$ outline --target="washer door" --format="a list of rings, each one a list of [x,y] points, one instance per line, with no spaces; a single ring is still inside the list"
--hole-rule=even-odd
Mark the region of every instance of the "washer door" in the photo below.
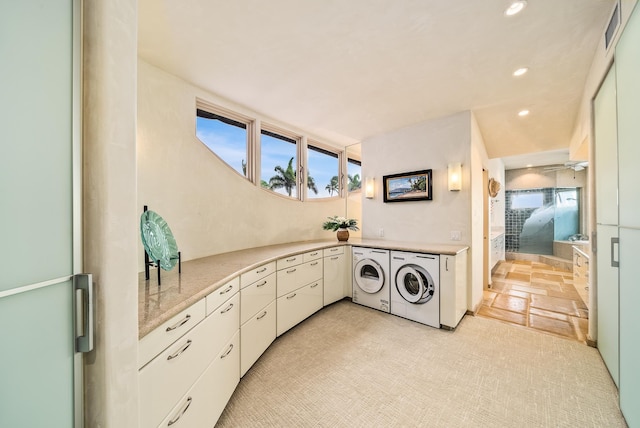
[[[381,290],[385,282],[385,277],[381,266],[375,261],[371,259],[362,259],[355,264],[354,271],[354,279],[359,288],[366,293],[373,294]]]
[[[434,291],[434,283],[432,278],[428,272],[419,266],[410,264],[404,266],[397,271],[395,284],[398,291],[403,299],[410,303],[417,304],[422,304],[428,302],[433,297]]]

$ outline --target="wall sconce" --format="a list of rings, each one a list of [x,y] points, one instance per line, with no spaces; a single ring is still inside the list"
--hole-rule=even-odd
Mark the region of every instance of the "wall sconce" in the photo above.
[[[370,199],[374,198],[375,190],[374,185],[374,181],[375,181],[373,177],[367,177],[365,180],[365,197],[369,199]]]
[[[448,191],[461,191],[461,163],[457,162],[458,163],[448,163]]]

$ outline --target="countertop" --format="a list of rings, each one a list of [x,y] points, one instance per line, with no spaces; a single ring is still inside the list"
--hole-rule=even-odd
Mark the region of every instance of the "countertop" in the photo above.
[[[458,245],[416,243],[353,238],[346,242],[331,240],[306,241],[260,247],[215,255],[187,261],[182,263],[182,273],[178,274],[177,265],[171,272],[161,271],[162,286],[158,286],[156,270],[152,268],[150,274],[150,280],[145,280],[143,272],[139,273],[139,315],[138,320],[139,338],[143,337],[155,328],[181,311],[195,303],[222,286],[235,277],[262,265],[289,256],[310,251],[344,245],[448,255],[455,255],[468,249],[468,246]]]

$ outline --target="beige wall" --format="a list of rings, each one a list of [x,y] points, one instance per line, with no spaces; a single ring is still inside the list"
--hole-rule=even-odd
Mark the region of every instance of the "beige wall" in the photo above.
[[[514,190],[540,188],[567,187],[587,187],[587,169],[575,172],[571,169],[564,169],[556,171],[550,171],[543,169],[546,167],[535,167],[533,168],[528,168],[509,170],[505,172],[506,184],[506,190]]]
[[[138,121],[137,144],[138,166],[138,215],[145,205],[160,214],[169,224],[185,260],[247,248],[294,241],[333,238],[334,233],[322,230],[321,225],[328,215],[345,215],[345,199],[335,198],[330,200],[302,202],[283,197],[257,187],[236,173],[200,142],[195,135],[195,113],[196,97],[260,120],[266,119],[257,114],[196,87],[141,60],[138,69]],[[138,243],[138,269],[143,270],[143,249]],[[273,120],[267,120],[271,124],[286,127]]]
[[[362,142],[363,177],[374,177],[376,182],[376,196],[372,199],[364,199],[362,204],[363,216],[363,237],[402,241],[468,245],[471,249],[469,258],[471,279],[468,307],[473,310],[482,300],[482,169],[488,160],[482,138],[472,113],[467,111],[449,116],[424,122],[370,138]],[[423,169],[432,169],[433,179],[433,201],[383,203],[383,176]],[[447,189],[447,165],[452,162],[462,162],[463,184],[461,191],[452,192]],[[451,231],[461,231],[461,241],[451,241]],[[384,230],[384,237],[379,237],[380,228]]]

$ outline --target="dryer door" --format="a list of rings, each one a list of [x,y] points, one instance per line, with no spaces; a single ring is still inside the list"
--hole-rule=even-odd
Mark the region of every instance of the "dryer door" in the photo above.
[[[430,274],[424,269],[419,266],[410,264],[401,267],[396,274],[395,282],[397,290],[404,300],[410,303],[421,304],[428,302],[433,297],[434,291],[434,283]]]
[[[377,293],[383,287],[385,280],[385,276],[381,266],[375,261],[371,259],[362,259],[355,264],[354,271],[354,279],[358,287],[363,291],[370,294]]]

